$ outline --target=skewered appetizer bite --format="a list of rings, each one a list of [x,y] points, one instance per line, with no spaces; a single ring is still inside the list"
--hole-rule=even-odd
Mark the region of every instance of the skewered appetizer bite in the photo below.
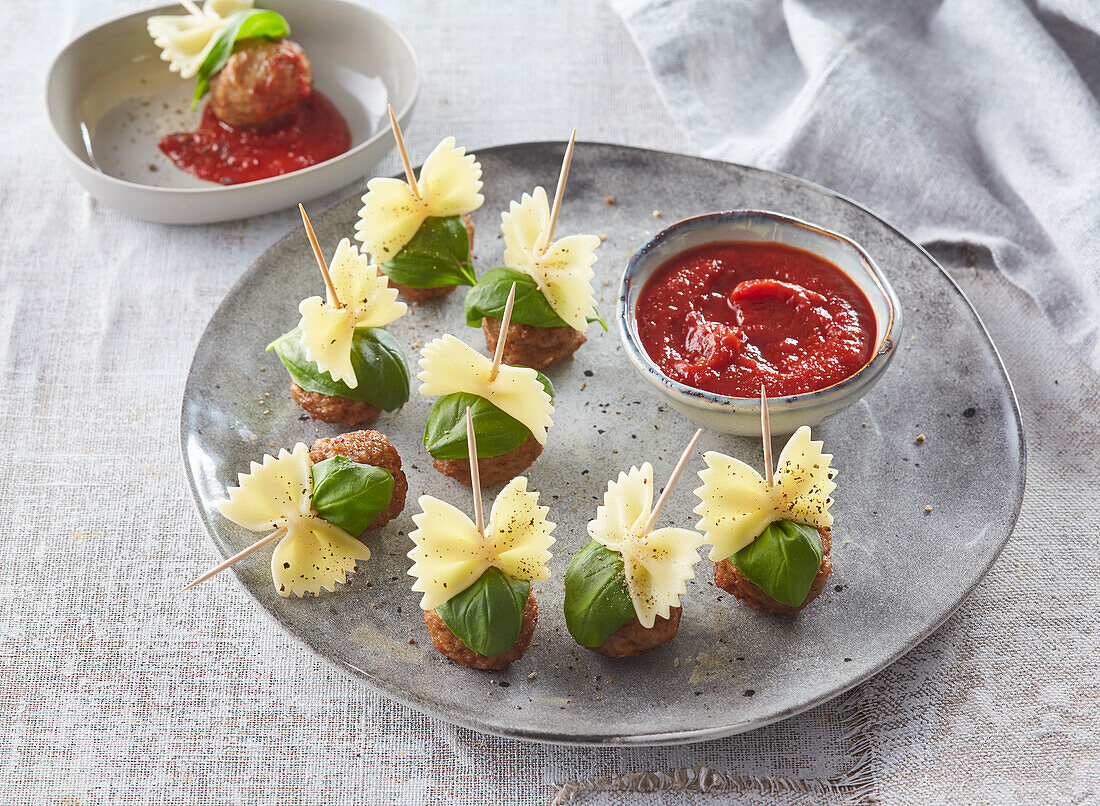
[[[609,657],[632,657],[667,643],[676,635],[681,617],[680,596],[686,592],[686,582],[694,577],[693,565],[699,560],[698,549],[704,537],[693,530],[672,527],[653,529],[658,517],[685,465],[699,436],[698,430],[683,454],[656,506],[653,508],[653,470],[649,462],[619,474],[617,481],[609,481],[603,504],[597,508],[596,518],[587,524],[591,541],[574,554],[565,576],[565,616],[569,632],[579,644]]]
[[[472,264],[474,230],[469,214],[483,205],[481,168],[474,155],[457,146],[453,137],[447,137],[432,151],[421,168],[419,179],[414,174],[396,118],[391,107],[390,118],[406,172],[406,180],[382,177],[372,179],[364,196],[355,236],[406,300],[417,302],[446,295],[460,285],[473,285],[476,280]]]
[[[291,393],[294,400],[316,420],[353,426],[371,424],[383,410],[393,411],[401,407],[409,397],[409,371],[401,346],[384,327],[402,316],[407,310],[406,304],[397,301],[397,291],[388,287],[385,276],[346,238],[339,242],[331,264],[327,266],[303,208],[304,223],[327,289],[327,297],[314,296],[300,302],[300,325],[272,342],[267,349],[275,351],[291,376]]]
[[[171,70],[186,79],[197,78],[192,109],[209,93],[210,98],[197,131],[168,134],[157,143],[160,149],[181,169],[199,178],[223,184],[247,182],[305,168],[344,153],[352,145],[349,126],[330,101],[313,87],[311,63],[301,47],[289,39],[290,27],[286,19],[274,11],[253,8],[253,0],[208,0],[200,10],[191,0],[184,0],[186,15],[159,15],[148,18],[147,29]]]
[[[438,652],[471,669],[501,670],[523,655],[530,644],[537,621],[537,602],[531,590],[530,582],[548,579],[554,524],[546,519],[548,507],[538,505],[538,493],[528,491],[526,477],[515,477],[504,488],[493,503],[487,526],[484,522],[479,484],[473,484],[475,519],[439,499],[424,494],[418,501],[422,511],[413,518],[416,528],[410,535],[416,546],[407,554],[415,563],[407,573],[416,578],[412,590],[423,593],[420,604],[427,629]],[[466,410],[466,436],[470,442],[471,472],[476,478],[478,471],[476,440],[471,413]]]
[[[469,486],[473,484],[469,461],[470,456],[465,423],[466,411],[470,412],[477,443],[481,486],[490,486],[508,480],[530,466],[543,450],[552,421],[554,389],[548,378],[531,368],[510,366],[501,363],[501,348],[491,361],[453,335],[448,334],[425,345],[419,364],[420,394],[440,397],[430,411],[425,428],[424,445],[433,457],[436,470]]]
[[[228,497],[217,505],[223,517],[251,531],[275,530],[196,580],[188,588],[209,578],[266,545],[278,540],[271,562],[272,579],[282,597],[317,595],[347,581],[346,575],[357,570],[359,562],[370,558],[370,550],[359,538],[364,532],[380,528],[398,515],[404,507],[407,485],[399,455],[384,435],[375,431],[359,431],[316,441],[311,448],[299,442],[291,452],[283,448],[277,456],[265,455],[261,463],[252,462],[248,473],[239,473],[237,486],[228,488]]]
[[[811,440],[810,428],[802,426],[793,434],[782,451],[774,475],[771,470],[771,455],[765,403],[763,412],[766,478],[743,462],[715,451],[704,454],[707,468],[698,474],[704,484],[695,491],[701,501],[694,511],[702,516],[696,528],[704,531],[706,543],[711,544],[710,559],[716,563],[714,573],[715,584],[757,610],[768,613],[792,615],[805,607],[823,591],[832,568],[830,557],[832,516],[829,512],[835,470],[831,467],[832,455],[822,454],[822,442]]]
[[[502,358],[506,363],[542,369],[574,353],[586,340],[585,331],[589,322],[596,321],[606,330],[607,326],[596,310],[592,268],[600,241],[596,235],[574,235],[552,240],[573,149],[572,138],[565,157],[552,212],[545,191],[540,185],[530,195],[524,193],[520,202],[511,202],[509,211],[502,214],[502,233],[505,245],[504,266],[487,272],[466,295],[465,314],[468,326],[482,328],[488,348],[493,351],[504,334],[508,344]],[[503,313],[512,285],[518,288],[510,325],[503,326]]]

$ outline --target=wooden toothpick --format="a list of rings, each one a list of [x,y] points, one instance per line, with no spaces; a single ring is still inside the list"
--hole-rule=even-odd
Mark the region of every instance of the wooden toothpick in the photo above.
[[[313,228],[303,205],[300,202],[299,207],[308,238],[312,248],[325,283],[330,302],[336,308],[344,307],[338,296],[332,281],[328,268]]]
[[[695,446],[703,430],[697,429],[681,456],[662,492],[645,526],[643,534],[647,534],[652,531],[661,512],[690,459]]]
[[[547,231],[546,241],[541,248],[544,252],[552,242],[557,219],[560,211],[565,187],[569,172],[574,148],[576,129],[574,127],[565,153],[552,207],[549,225]]]
[[[194,16],[200,17],[204,16],[202,10],[191,0],[180,0],[181,5],[188,11],[188,13]]]
[[[511,287],[502,318],[489,379],[490,383],[496,380],[500,367],[513,308],[516,290],[516,284],[514,281]]]
[[[770,425],[770,420],[766,392],[764,383],[761,383],[760,397],[761,405],[761,425],[765,470],[765,477],[768,487],[774,486],[774,477],[772,463],[772,459]]]
[[[288,532],[285,526],[278,529],[221,563],[206,572],[180,590],[181,593],[213,577],[248,556],[284,536]]]
[[[466,425],[472,489],[476,527],[479,534],[484,535],[484,522],[482,497],[481,492],[476,440],[472,419],[471,410],[467,406],[466,413]]]
[[[415,199],[419,201],[421,197],[419,193],[418,185],[398,121],[393,110],[392,105],[388,105],[388,111],[393,131],[406,176],[407,181],[411,188]]]

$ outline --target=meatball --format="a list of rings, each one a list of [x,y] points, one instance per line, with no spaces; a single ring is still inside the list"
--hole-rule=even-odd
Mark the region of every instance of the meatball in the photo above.
[[[458,286],[452,285],[437,287],[424,288],[408,286],[396,283],[391,280],[389,283],[390,287],[397,289],[404,300],[415,303],[423,302],[446,296],[455,290]]]
[[[746,579],[732,562],[727,558],[715,564],[714,579],[716,586],[732,594],[751,607],[766,613],[775,614],[791,615],[801,610],[818,597],[824,588],[832,569],[830,556],[831,546],[831,533],[828,527],[819,527],[818,531],[821,536],[824,555],[818,573],[813,581],[806,598],[798,607],[792,607],[777,601],[763,592],[756,584]]]
[[[652,628],[644,628],[636,616],[629,622],[607,637],[601,646],[589,648],[606,656],[618,658],[633,657],[660,646],[671,640],[677,633],[682,611],[682,607],[672,607],[668,618],[657,617]]]
[[[546,328],[510,323],[502,359],[505,364],[542,369],[573,354],[586,340],[585,335],[569,326],[562,326]],[[494,317],[485,317],[481,323],[489,353],[495,352],[502,320]]]
[[[483,670],[501,670],[520,658],[529,647],[538,617],[538,606],[533,594],[529,594],[524,611],[520,632],[515,643],[505,652],[495,656],[483,656],[472,651],[456,636],[450,630],[435,610],[424,611],[424,620],[436,649],[445,656],[469,668]]]
[[[488,458],[478,458],[480,487],[487,487],[510,480],[531,465],[542,452],[543,447],[532,435],[528,435],[527,439],[516,448],[500,456]],[[466,486],[473,486],[468,458],[450,460],[434,460],[434,467],[444,475],[455,479]]]
[[[422,288],[403,285],[390,281],[388,285],[397,289],[405,300],[416,303],[438,298],[448,295],[456,289],[456,285],[428,288]],[[468,233],[469,248],[472,252],[474,240],[474,227],[469,214],[463,214],[462,217]]]
[[[370,403],[306,390],[292,381],[291,394],[296,403],[310,415],[312,419],[332,424],[340,424],[352,427],[368,425],[377,419],[382,410]]]
[[[254,126],[272,121],[292,111],[312,92],[311,64],[299,45],[289,40],[274,42],[262,38],[246,40],[240,43],[225,65],[210,81],[211,105],[216,116],[223,122],[233,126]]]
[[[395,480],[389,506],[375,517],[367,528],[374,529],[381,527],[400,514],[404,507],[408,486],[407,479],[401,468],[401,458],[396,450],[383,433],[370,430],[361,430],[343,434],[332,438],[323,438],[316,440],[310,449],[311,462],[317,463],[336,456],[343,456],[357,463],[372,465],[389,471]]]

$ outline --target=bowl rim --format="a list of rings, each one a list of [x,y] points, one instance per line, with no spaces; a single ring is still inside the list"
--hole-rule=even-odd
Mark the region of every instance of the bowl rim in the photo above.
[[[641,289],[634,276],[640,264],[662,243],[680,230],[710,223],[719,224],[759,218],[795,227],[838,242],[853,252],[867,271],[887,308],[887,320],[882,335],[876,338],[875,349],[867,362],[849,376],[820,389],[788,395],[768,396],[769,408],[781,404],[787,407],[800,408],[841,394],[867,377],[875,377],[885,369],[897,349],[897,337],[901,330],[902,312],[900,301],[888,279],[868,252],[852,238],[796,217],[769,210],[744,208],[722,211],[713,211],[683,218],[656,233],[633,254],[623,271],[620,282],[617,317],[620,336],[635,367],[670,393],[689,398],[691,403],[711,410],[728,409],[760,409],[760,398],[725,395],[696,388],[671,378],[664,373],[643,347],[637,334],[636,303],[628,306],[628,298]],[[838,269],[851,279],[850,273],[837,264]],[[727,238],[720,242],[737,242],[736,238]]]
[[[338,162],[352,158],[384,138],[392,135],[388,127],[381,127],[369,137],[341,154],[311,166],[275,176],[231,185],[220,185],[212,183],[210,187],[178,188],[149,185],[113,176],[91,165],[72,149],[62,136],[57,124],[54,105],[50,101],[50,91],[56,77],[59,64],[64,57],[94,35],[125,21],[179,8],[178,4],[164,4],[113,18],[86,30],[74,37],[61,48],[50,62],[42,88],[41,97],[50,131],[56,143],[67,159],[80,171],[121,189],[154,193],[161,196],[199,196],[260,188],[285,180],[301,178],[330,168]],[[412,84],[407,101],[394,114],[400,121],[405,122],[417,102],[422,84],[423,70],[420,58],[407,36],[388,18],[373,9],[343,0],[327,0],[327,2],[360,13],[372,18],[375,24],[384,27],[406,51],[412,62]]]

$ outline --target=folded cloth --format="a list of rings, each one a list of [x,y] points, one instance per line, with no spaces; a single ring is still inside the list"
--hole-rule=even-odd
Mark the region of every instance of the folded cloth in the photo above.
[[[890,0],[611,0],[639,46],[671,110],[707,155],[785,171],[827,186],[867,205],[931,250],[969,248],[1030,294],[1061,334],[1095,370],[1100,369],[1100,5],[1092,0]]]

